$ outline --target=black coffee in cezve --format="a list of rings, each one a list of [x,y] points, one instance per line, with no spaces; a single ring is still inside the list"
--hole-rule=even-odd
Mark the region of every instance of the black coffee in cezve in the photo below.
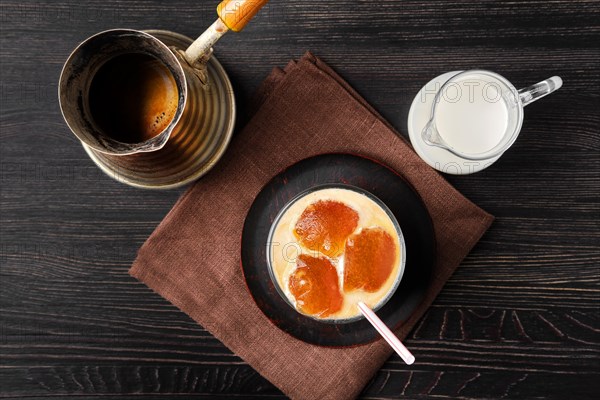
[[[169,69],[158,59],[150,55],[139,53],[129,53],[116,56],[102,65],[92,80],[89,95],[89,104],[91,113],[94,120],[103,133],[118,141],[126,143],[141,143],[161,133],[171,122],[177,113],[179,93],[175,79]]]

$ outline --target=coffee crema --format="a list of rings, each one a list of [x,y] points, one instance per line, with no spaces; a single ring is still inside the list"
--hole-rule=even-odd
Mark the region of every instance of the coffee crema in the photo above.
[[[275,282],[287,299],[299,312],[318,319],[339,320],[349,319],[361,315],[356,305],[360,300],[372,308],[377,308],[388,296],[395,287],[403,272],[400,234],[391,218],[383,208],[367,195],[345,188],[326,188],[309,193],[296,200],[285,209],[272,228],[269,245],[269,263]]]
[[[92,117],[103,133],[115,140],[125,143],[140,143],[155,137],[167,128],[177,113],[179,93],[175,79],[169,69],[159,60],[151,55],[140,53],[128,53],[114,57],[101,66],[92,80],[89,92],[89,104]]]

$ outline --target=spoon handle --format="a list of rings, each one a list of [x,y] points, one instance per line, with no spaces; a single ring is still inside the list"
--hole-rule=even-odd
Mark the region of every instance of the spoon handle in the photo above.
[[[415,358],[412,354],[393,333],[377,315],[363,302],[358,302],[357,305],[361,312],[379,333],[396,352],[404,361],[408,365],[414,364]]]

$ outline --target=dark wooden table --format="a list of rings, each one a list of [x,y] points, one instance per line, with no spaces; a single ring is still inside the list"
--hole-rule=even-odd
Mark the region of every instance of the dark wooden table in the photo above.
[[[406,342],[419,361],[409,368],[394,355],[364,390],[363,398],[580,399],[599,396],[600,138],[599,118],[600,1],[581,1],[293,1],[273,0],[243,33],[225,36],[215,52],[233,80],[242,118],[251,95],[273,66],[280,66],[310,49],[338,71],[405,136],[409,103],[424,82],[445,71],[480,67],[498,71],[520,87],[557,74],[566,84],[557,93],[527,108],[523,130],[516,144],[493,167],[476,175],[446,178],[478,205],[497,216],[496,222],[464,262]],[[126,273],[138,249],[175,202],[182,190],[160,192],[131,189],[110,179],[96,168],[63,122],[57,102],[57,82],[63,61],[78,43],[95,32],[117,27],[170,29],[194,37],[214,20],[216,1],[105,1],[1,1],[1,130],[0,134],[1,222],[0,398],[126,398],[154,397],[284,398],[283,394],[195,322]]]

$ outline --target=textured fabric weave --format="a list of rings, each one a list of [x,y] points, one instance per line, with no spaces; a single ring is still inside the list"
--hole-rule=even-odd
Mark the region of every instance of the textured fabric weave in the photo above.
[[[388,165],[406,178],[422,197],[432,218],[437,242],[437,257],[431,283],[423,302],[396,333],[403,339],[420,319],[452,273],[491,224],[493,217],[466,199],[420,159],[407,143],[346,83],[321,60],[308,53],[297,62],[291,62],[283,69],[275,68],[256,94],[254,115],[233,142],[224,157],[209,174],[193,185],[180,199],[139,251],[130,273],[191,317],[290,397],[296,399],[354,399],[393,351],[382,339],[371,344],[344,349],[319,347],[295,339],[274,326],[255,304],[246,287],[240,267],[240,239],[245,217],[255,197],[271,178],[286,167],[310,156],[330,152],[347,152],[366,156]]]

